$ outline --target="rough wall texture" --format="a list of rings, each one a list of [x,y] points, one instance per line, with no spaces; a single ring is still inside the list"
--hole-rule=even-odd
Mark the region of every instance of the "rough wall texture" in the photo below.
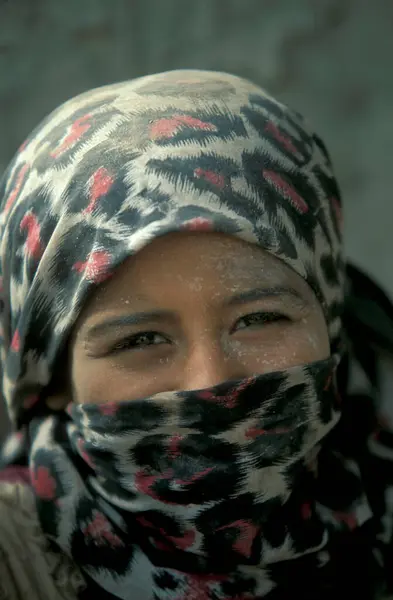
[[[309,116],[330,147],[344,194],[348,254],[377,277],[393,293],[393,270],[390,265],[393,252],[393,204],[390,196],[393,176],[393,77],[391,73],[393,50],[393,3],[389,0],[39,0],[0,0],[0,172],[27,134],[45,114],[70,96],[94,86],[162,70],[187,67],[226,70],[248,77],[265,86],[283,100]]]

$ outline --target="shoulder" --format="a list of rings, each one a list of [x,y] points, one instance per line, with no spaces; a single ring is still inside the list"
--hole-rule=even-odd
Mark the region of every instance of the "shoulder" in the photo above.
[[[32,600],[75,600],[83,585],[83,579],[76,566],[71,563],[68,558],[51,550],[46,539],[41,531],[36,510],[33,492],[29,486],[22,482],[12,482],[0,481],[0,597],[9,600],[16,600],[28,598]]]

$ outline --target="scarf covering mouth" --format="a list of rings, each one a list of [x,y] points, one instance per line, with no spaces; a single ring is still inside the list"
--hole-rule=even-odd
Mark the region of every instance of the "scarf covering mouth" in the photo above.
[[[224,383],[207,390],[162,393],[143,400],[102,404],[69,404],[68,419],[61,420],[56,416],[34,419],[31,429],[30,467],[42,526],[47,535],[105,592],[119,598],[196,598],[200,599],[263,598],[279,584],[286,584],[287,568],[276,568],[306,555],[308,562],[297,567],[305,575],[312,561],[314,571],[320,567],[329,538],[329,521],[341,530],[343,521],[335,508],[325,505],[322,514],[317,504],[326,500],[316,477],[318,447],[337,422],[340,414],[340,400],[335,383],[337,356],[317,363],[238,381]],[[365,516],[360,509],[361,486],[354,484],[350,500],[345,498],[342,509],[351,511],[352,518],[361,526]]]
[[[91,587],[109,598],[222,600],[290,597],[294,585],[305,599],[332,589],[329,577],[346,557],[335,539],[355,538],[369,520],[371,512],[363,490],[359,465],[342,455],[334,434],[341,409],[335,382],[342,327],[345,267],[341,253],[341,220],[340,197],[326,148],[302,118],[250,82],[228,74],[198,71],[174,71],[100,88],[72,99],[52,113],[24,143],[6,173],[1,186],[0,247],[3,394],[18,434],[2,455],[10,461],[12,443],[28,455],[42,528],[46,535],[81,567]],[[69,412],[47,415],[43,398],[72,328],[89,295],[126,259],[158,237],[174,231],[199,231],[222,232],[258,245],[286,263],[310,285],[324,310],[333,356],[325,361],[196,392],[173,392],[163,405],[159,396],[120,405],[73,406]],[[144,431],[141,422],[151,419],[151,431]]]

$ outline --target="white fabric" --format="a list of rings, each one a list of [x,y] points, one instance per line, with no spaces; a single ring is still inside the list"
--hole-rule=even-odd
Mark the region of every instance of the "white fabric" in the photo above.
[[[52,551],[41,531],[37,516],[33,494],[28,486],[20,483],[8,483],[0,482],[0,600],[77,600],[78,594],[84,587],[83,579],[77,567],[70,562],[68,558]]]

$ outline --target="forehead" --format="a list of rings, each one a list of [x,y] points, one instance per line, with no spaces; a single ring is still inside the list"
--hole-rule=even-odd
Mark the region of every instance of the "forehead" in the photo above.
[[[284,263],[258,246],[243,241],[235,237],[219,233],[187,233],[169,234],[155,240],[123,263],[116,271],[111,278],[100,287],[91,298],[87,308],[89,312],[102,309],[111,304],[154,296],[158,298],[182,289],[193,286],[196,291],[204,289],[207,293],[232,293],[256,284],[270,287],[290,285],[305,295],[312,293],[306,282]]]

